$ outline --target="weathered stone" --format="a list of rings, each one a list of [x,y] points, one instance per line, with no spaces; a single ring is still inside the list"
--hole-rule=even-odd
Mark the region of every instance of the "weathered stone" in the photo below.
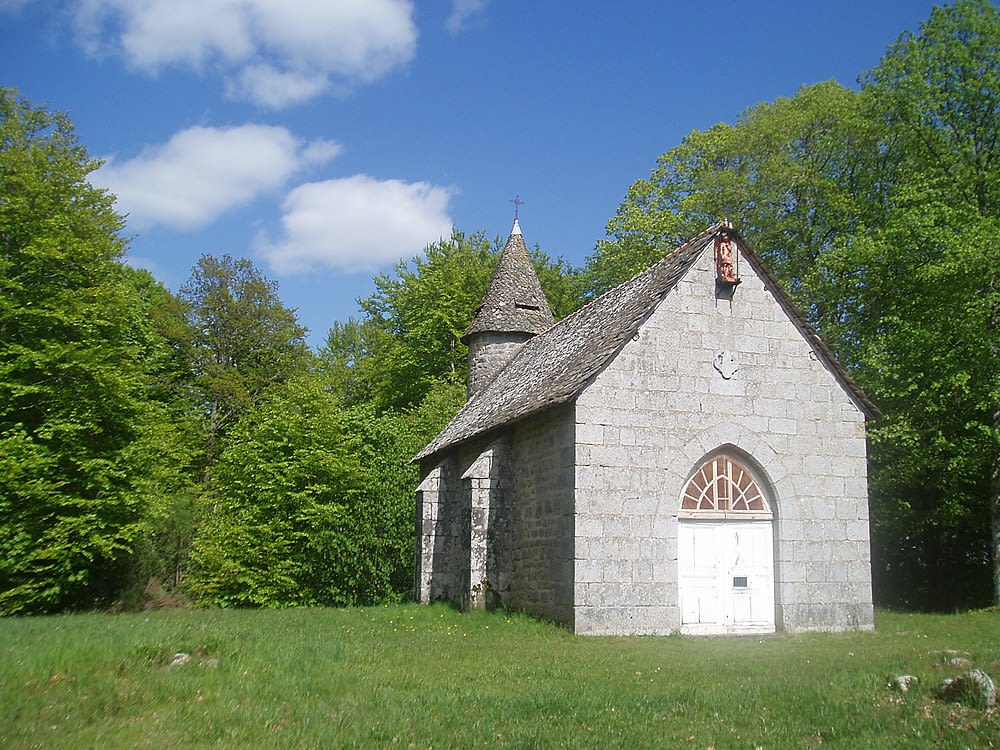
[[[904,693],[909,691],[914,686],[919,683],[919,679],[915,676],[911,675],[899,675],[894,677],[890,680],[889,687]]]
[[[187,663],[192,659],[191,654],[183,652],[178,652],[173,655],[172,661],[168,665],[168,669],[178,667]]]
[[[973,666],[973,662],[965,657],[958,656],[952,657],[944,661],[944,665],[950,667],[960,669],[968,668]]]
[[[762,591],[773,590],[773,601],[756,600],[753,610],[775,615],[761,627],[791,631],[873,628],[864,432],[865,415],[878,412],[846,375],[757,258],[739,242],[742,283],[730,296],[718,294],[710,243],[725,228],[715,226],[647,270],[522,345],[419,456],[430,482],[421,485],[419,515],[425,519],[417,552],[421,601],[444,597],[466,605],[493,588],[507,570],[504,604],[563,623],[580,633],[671,633],[692,620],[680,583],[679,559],[692,556],[678,512],[687,481],[710,459],[725,453],[743,461],[772,510],[750,520],[770,524],[766,536],[754,536],[753,549],[772,555]],[[509,442],[510,468],[505,485],[478,464],[498,436]],[[483,347],[469,341],[472,360],[508,357],[491,324],[481,330]],[[717,577],[733,590],[747,586],[742,572]],[[723,374],[715,366],[720,351],[731,365]]]
[[[969,703],[988,711],[992,710],[996,703],[996,687],[989,675],[978,669],[973,669],[952,678],[945,679],[935,687],[934,693],[938,698],[948,701]]]

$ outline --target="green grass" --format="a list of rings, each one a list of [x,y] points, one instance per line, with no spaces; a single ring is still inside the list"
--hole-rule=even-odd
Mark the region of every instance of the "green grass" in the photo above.
[[[943,665],[938,649],[960,649],[996,679],[1000,674],[1000,614],[995,610],[950,616],[879,613],[877,633],[819,634],[748,639],[644,638],[584,638],[524,617],[482,613],[462,614],[445,607],[408,606],[369,609],[258,611],[170,611],[114,615],[94,614],[0,620],[0,748],[383,748],[767,748],[1000,748],[1000,710],[988,715],[972,707],[934,702],[929,693],[933,683],[959,670]],[[914,692],[898,694],[885,687],[889,676],[914,673],[921,680]],[[178,650],[194,655],[186,665],[167,668]]]

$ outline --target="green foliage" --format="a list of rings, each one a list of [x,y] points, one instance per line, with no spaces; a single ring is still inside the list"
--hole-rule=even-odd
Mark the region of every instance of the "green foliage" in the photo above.
[[[916,35],[906,32],[890,47],[880,65],[865,77],[865,86],[877,99],[880,109],[905,148],[911,177],[917,176],[954,210],[996,219],[1000,205],[1000,173],[997,141],[1000,130],[1000,15],[994,5],[984,0],[961,0],[935,9]]]
[[[133,476],[142,511],[139,531],[134,538],[131,568],[118,604],[127,607],[140,605],[148,582],[153,579],[170,594],[179,590],[195,529],[195,507],[206,459],[202,437],[205,421],[189,363],[191,338],[181,301],[146,271],[124,267],[124,272],[142,303],[143,313],[140,320],[143,346],[141,356],[147,380],[145,417],[136,429],[136,437],[129,449],[135,465],[144,468]]]
[[[795,96],[757,105],[742,114],[735,125],[719,124],[706,131],[692,131],[678,146],[662,155],[649,179],[633,183],[617,213],[608,223],[606,240],[599,242],[585,273],[590,294],[598,294],[638,272],[714,222],[726,217],[735,223],[805,308],[816,304],[809,290],[816,258],[837,241],[867,223],[878,223],[882,214],[884,182],[892,164],[884,148],[884,127],[870,116],[866,98],[831,81],[802,88]],[[834,312],[818,311],[817,318],[834,317]]]
[[[877,324],[864,328],[869,364],[863,382],[886,406],[887,418],[872,429],[876,525],[890,570],[875,579],[894,601],[914,603],[914,593],[898,583],[905,577],[946,606],[988,597],[985,572],[990,555],[988,523],[993,510],[994,598],[1000,597],[1000,486],[1000,352],[996,343],[1000,320],[1000,250],[996,242],[1000,225],[1000,55],[1000,15],[990,3],[966,0],[934,10],[917,35],[903,34],[864,83],[902,151],[902,173],[892,192],[893,209],[884,225],[872,232],[852,262],[866,269],[867,298]]]
[[[937,650],[959,649],[997,680],[997,610],[942,617],[878,612],[876,633],[811,634],[760,639],[648,638],[580,638],[552,625],[500,613],[460,613],[445,606],[409,606],[363,608],[236,611],[203,610],[5,619],[0,624],[6,659],[0,660],[0,747],[17,750],[42,746],[54,750],[98,747],[383,748],[776,748],[794,750],[820,747],[961,750],[995,744],[1000,731],[1000,714],[933,699],[932,687],[961,670],[946,665]],[[907,693],[894,692],[886,682],[903,673],[917,676],[920,682]],[[169,667],[178,651],[191,655],[187,664]]]
[[[67,116],[32,106],[11,89],[0,89],[0,478],[0,613],[36,612],[88,606],[112,598],[142,512],[134,490],[134,444],[146,418],[144,394],[142,308],[123,275],[119,260],[124,250],[121,217],[113,211],[113,196],[88,184],[87,175],[99,166],[78,142]]]
[[[876,591],[881,601],[899,606],[952,608],[988,600],[989,476],[998,441],[991,425],[995,370],[982,294],[977,294],[984,270],[1000,260],[989,238],[980,234],[981,226],[964,226],[949,220],[950,211],[927,195],[927,200],[897,209],[886,225],[852,247],[853,260],[869,280],[864,300],[873,323],[858,331],[864,347],[858,377],[868,393],[881,405],[885,416],[869,425],[871,491]]]
[[[332,326],[323,356],[329,376],[335,380],[348,403],[368,402],[382,408],[407,409],[420,402],[437,381],[465,382],[467,370],[467,347],[460,341],[485,293],[502,246],[499,239],[490,244],[481,232],[470,235],[455,230],[451,238],[427,245],[422,256],[398,263],[392,272],[375,276],[375,293],[360,302],[363,318]],[[578,308],[580,300],[575,275],[562,259],[554,260],[536,248],[532,253],[536,271],[557,318]]]
[[[318,376],[307,373],[294,378],[234,426],[212,475],[212,487],[194,549],[190,590],[202,600],[226,606],[355,605],[397,599],[412,587],[413,490],[419,477],[408,461],[456,409],[454,389],[442,384],[431,389],[422,407],[406,414],[380,413],[365,404],[344,409],[337,394]]]
[[[277,284],[269,280],[247,259],[234,259],[227,254],[219,258],[209,255],[202,256],[179,295],[184,304],[190,341],[179,340],[179,345],[186,354],[207,419],[206,453],[208,464],[213,461],[217,449],[216,442],[243,412],[263,399],[269,388],[282,382],[304,365],[307,359],[303,328],[298,324],[294,312],[284,307],[277,295]]]

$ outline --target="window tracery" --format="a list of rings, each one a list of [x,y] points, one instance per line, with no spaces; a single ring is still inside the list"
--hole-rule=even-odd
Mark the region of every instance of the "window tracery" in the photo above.
[[[748,468],[729,454],[721,453],[706,461],[689,480],[682,495],[680,514],[682,518],[772,518],[772,511],[758,483]]]

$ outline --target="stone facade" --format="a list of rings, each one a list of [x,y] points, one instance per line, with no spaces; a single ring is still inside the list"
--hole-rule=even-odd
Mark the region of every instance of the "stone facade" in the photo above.
[[[504,605],[569,625],[572,621],[574,600],[574,452],[572,411],[562,408],[549,411],[516,427],[510,439],[473,443],[430,469],[417,490],[418,543],[415,588],[420,601],[448,600],[465,607]]]
[[[747,262],[742,263],[743,282],[728,299],[716,295],[714,264],[707,251],[645,322],[635,336],[576,400],[576,586],[575,629],[584,633],[670,633],[680,628],[677,593],[677,528],[680,497],[686,480],[710,452],[730,445],[751,459],[767,483],[775,506],[776,627],[789,631],[872,627],[865,434],[864,416]],[[733,354],[738,369],[727,379],[714,367],[719,353]]]
[[[418,490],[417,596],[424,602],[445,598],[465,606],[504,605],[564,624],[580,634],[669,634],[683,629],[679,561],[680,504],[686,483],[707,458],[725,451],[753,473],[768,501],[767,532],[773,540],[773,603],[772,629],[786,632],[873,628],[867,498],[865,418],[877,411],[850,381],[752,253],[740,241],[735,261],[742,278],[739,285],[718,284],[711,240],[728,230],[715,228],[640,277],[515,350],[491,339],[470,352],[470,358],[496,357],[499,367],[464,409],[420,457],[424,479]],[[604,314],[611,316],[610,326],[635,321],[615,339],[602,328]],[[604,335],[602,352],[581,340],[589,330]]]
[[[574,609],[575,521],[574,469],[575,450],[572,411],[565,407],[556,407],[518,425],[512,432],[512,484],[509,505],[512,511],[512,584],[508,603],[512,608],[572,626]]]

